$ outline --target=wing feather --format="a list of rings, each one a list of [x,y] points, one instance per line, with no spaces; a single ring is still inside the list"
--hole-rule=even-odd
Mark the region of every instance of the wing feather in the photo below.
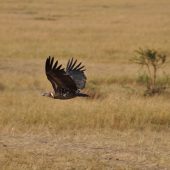
[[[77,61],[76,59],[72,65],[71,65],[70,69],[73,69]]]
[[[80,63],[76,65],[77,61],[76,59],[75,62],[73,58],[70,60],[69,58],[66,69],[66,73],[73,79],[78,89],[83,89],[85,87],[86,81],[86,77],[84,73],[85,69],[82,69],[86,66],[83,65],[83,67],[81,61]]]
[[[59,88],[62,88],[67,90],[76,91],[77,89],[76,83],[74,82],[70,76],[66,74],[66,73],[62,67],[62,65],[59,65],[58,67],[58,61],[54,62],[54,57],[51,58],[50,55],[46,60],[45,66],[45,70],[47,78],[51,83],[55,92],[57,92],[58,87]],[[53,66],[53,63],[55,64]]]
[[[56,61],[53,67],[54,70],[57,66],[58,64],[58,61]]]

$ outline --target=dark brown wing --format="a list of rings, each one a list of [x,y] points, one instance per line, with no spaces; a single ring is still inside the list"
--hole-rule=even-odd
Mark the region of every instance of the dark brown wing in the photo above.
[[[77,60],[73,60],[73,57],[72,59],[68,61],[66,69],[66,72],[74,81],[75,82],[78,89],[83,89],[85,87],[86,81],[86,77],[84,73],[85,70],[84,67],[81,62],[78,64],[77,65]]]
[[[76,91],[77,89],[75,82],[74,82],[70,76],[66,74],[66,73],[62,67],[62,65],[58,65],[58,61],[57,60],[54,64],[54,58],[49,56],[46,60],[45,67],[45,71],[48,79],[51,83],[55,92],[56,92],[58,88],[62,88],[67,90]]]

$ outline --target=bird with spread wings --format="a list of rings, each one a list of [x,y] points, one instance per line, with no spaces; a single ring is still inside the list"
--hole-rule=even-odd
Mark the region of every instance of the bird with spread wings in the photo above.
[[[80,90],[81,89],[85,88],[86,81],[86,77],[84,73],[85,70],[84,67],[81,62],[78,64],[77,65],[77,60],[71,59],[70,58],[67,64],[66,69],[65,69],[61,67],[63,66],[58,64],[58,59],[55,63],[54,61],[54,57],[50,57],[50,55],[46,60],[45,67],[45,71],[47,78],[51,83],[54,91],[52,92],[44,93],[43,96],[52,97],[50,98],[59,99],[68,99],[73,98],[78,96],[81,97],[88,97],[88,95],[86,94],[81,93]]]

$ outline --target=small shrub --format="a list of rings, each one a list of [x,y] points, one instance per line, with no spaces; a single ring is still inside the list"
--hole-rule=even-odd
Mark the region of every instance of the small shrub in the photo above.
[[[145,50],[140,48],[139,50],[136,50],[136,54],[135,57],[133,57],[132,61],[140,65],[145,70],[145,74],[141,75],[140,76],[139,80],[142,81],[146,81],[147,90],[146,90],[144,94],[146,95],[150,95],[159,94],[166,89],[165,84],[166,83],[161,84],[161,85],[157,83],[158,75],[158,70],[165,64],[167,56],[164,54],[157,52],[159,51],[149,49],[145,49]]]

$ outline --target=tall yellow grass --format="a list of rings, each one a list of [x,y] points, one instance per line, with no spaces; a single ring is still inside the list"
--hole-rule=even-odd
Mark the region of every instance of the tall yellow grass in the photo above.
[[[0,18],[1,25],[0,30],[0,35],[1,39],[0,44],[0,71],[1,75],[0,86],[1,93],[0,98],[1,107],[0,114],[0,123],[1,129],[8,127],[12,127],[19,130],[26,130],[30,128],[39,126],[51,128],[54,130],[88,128],[114,128],[118,129],[156,127],[168,127],[170,123],[169,93],[151,98],[144,98],[142,95],[143,87],[137,84],[136,80],[138,69],[135,65],[129,63],[129,59],[134,55],[133,51],[139,47],[145,47],[156,48],[169,54],[169,18],[170,12],[168,7],[170,3],[166,0],[160,1],[133,1],[129,0],[123,1],[112,1],[108,0],[104,1],[75,1],[69,0],[52,2],[52,1],[35,2],[14,0],[16,2],[4,1],[0,1],[1,4],[0,9],[1,13]],[[57,57],[55,58],[66,64],[66,58],[74,57],[84,62],[87,67],[87,91],[92,95],[92,99],[75,99],[68,101],[49,100],[40,96],[44,89],[51,89],[51,85],[47,80],[44,73],[44,63],[45,59],[49,54]]]
[[[146,128],[159,130],[169,128],[170,116],[169,93],[168,91],[162,95],[149,98],[143,96],[144,87],[136,83],[135,68],[128,69],[129,64],[124,65],[124,71],[118,71],[117,75],[111,77],[112,71],[114,74],[115,68],[110,64],[107,65],[107,69],[103,71],[99,68],[103,68],[106,64],[93,65],[87,62],[86,64],[89,69],[88,74],[89,80],[85,92],[92,96],[89,99],[77,98],[70,100],[54,100],[41,96],[42,92],[51,90],[52,88],[44,73],[44,60],[27,60],[26,64],[24,60],[20,60],[17,59],[13,60],[8,60],[2,61],[2,67],[4,66],[1,71],[3,73],[1,77],[1,92],[0,101],[1,105],[0,116],[0,129],[9,131],[14,128],[16,132],[25,132],[31,129],[36,131],[36,129],[41,130],[42,128],[47,129],[54,133],[56,133],[62,130],[92,129],[117,129],[121,130],[134,128],[137,129],[146,129]],[[98,71],[95,70],[99,67]]]

